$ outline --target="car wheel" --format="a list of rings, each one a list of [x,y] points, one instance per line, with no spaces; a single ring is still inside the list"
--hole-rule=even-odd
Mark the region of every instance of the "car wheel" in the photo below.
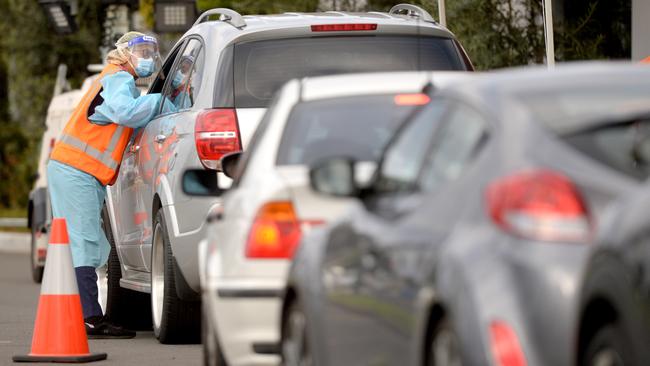
[[[31,256],[30,256],[32,280],[36,283],[41,283],[43,275],[44,267],[38,264],[38,255],[37,240],[40,235],[45,235],[32,224],[31,230]],[[34,213],[32,213],[32,223],[34,222]]]
[[[631,344],[625,332],[616,324],[608,324],[596,332],[586,348],[585,362],[585,366],[614,366],[633,365],[634,363],[628,345]]]
[[[310,350],[308,345],[306,319],[305,315],[298,301],[292,301],[288,308],[282,327],[282,345],[281,349],[283,364],[285,366],[310,366],[313,364]]]
[[[179,298],[176,292],[172,251],[162,210],[155,215],[153,234],[151,262],[151,304],[154,334],[161,343],[198,343],[200,335],[200,323],[201,317],[200,302],[184,301]]]
[[[203,350],[203,366],[225,366],[226,362],[218,342],[218,339],[215,328],[211,327],[210,322],[205,311],[209,311],[204,303],[202,307],[202,317],[201,330]]]
[[[448,319],[445,318],[438,324],[431,335],[428,354],[428,366],[462,366],[461,356],[459,350],[459,345],[458,338],[451,325]]]
[[[98,269],[98,279],[100,295],[101,300],[104,282],[106,287],[105,304],[105,313],[111,322],[122,326],[128,329],[139,330],[151,330],[150,298],[149,294],[126,289],[120,286],[121,275],[121,267],[110,225],[107,208],[104,206],[102,213],[102,225],[104,232],[111,247],[107,264],[105,268]],[[104,276],[103,270],[105,270],[105,279]]]

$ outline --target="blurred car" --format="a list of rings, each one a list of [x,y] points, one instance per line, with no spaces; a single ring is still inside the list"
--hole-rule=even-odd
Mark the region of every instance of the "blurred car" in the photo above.
[[[646,175],[636,171],[632,154],[635,139],[628,125],[609,123],[650,104],[650,70],[628,65],[579,64],[555,69],[509,70],[475,78],[436,90],[428,106],[401,128],[384,152],[374,177],[368,187],[359,187],[351,178],[358,171],[356,162],[344,156],[315,163],[310,172],[312,188],[334,199],[357,198],[350,210],[330,224],[305,237],[291,267],[282,312],[282,350],[285,364],[344,365],[572,365],[577,328],[578,282],[592,248],[592,230],[598,226],[604,206],[624,193],[639,187]]]
[[[597,243],[597,248],[591,257],[586,273],[579,287],[581,296],[577,364],[595,366],[621,366],[646,365],[650,360],[650,280],[650,190],[646,183],[641,190],[631,191],[622,202],[611,207],[609,219],[604,220]],[[635,168],[645,176],[648,174],[650,153],[650,113],[622,122],[634,130],[638,138],[637,155],[644,158]]]
[[[398,5],[388,13],[346,13],[336,12],[307,14],[293,13],[263,16],[243,16],[229,9],[215,9],[205,12],[173,48],[150,89],[150,93],[162,93],[178,108],[179,112],[162,114],[137,133],[124,156],[116,184],[108,189],[104,222],[109,222],[107,234],[115,249],[109,257],[108,300],[108,317],[128,327],[152,317],[155,336],[163,343],[195,341],[199,336],[200,315],[199,276],[197,262],[197,245],[205,236],[205,220],[209,212],[220,207],[221,201],[212,197],[190,197],[181,190],[183,172],[187,169],[219,169],[219,158],[228,153],[245,149],[273,94],[283,83],[293,78],[324,74],[379,71],[446,70],[469,70],[472,66],[456,39],[449,31],[433,22],[429,14],[414,5]],[[183,81],[180,86],[175,83],[179,72]],[[186,73],[187,61],[194,64]],[[219,16],[219,21],[204,21]]]
[[[309,189],[308,166],[320,159],[343,154],[363,162],[356,179],[361,182],[369,180],[383,146],[391,137],[395,128],[416,108],[428,102],[430,97],[420,92],[429,84],[439,85],[464,77],[467,73],[381,73],[310,78],[291,81],[282,88],[257,130],[246,153],[232,154],[221,159],[225,173],[236,178],[234,185],[223,197],[223,211],[209,228],[207,241],[202,244],[199,252],[204,306],[203,311],[204,350],[207,364],[211,365],[224,358],[229,365],[278,364],[279,319],[288,266],[301,236],[315,226],[322,225],[341,213],[350,199],[324,199]]]

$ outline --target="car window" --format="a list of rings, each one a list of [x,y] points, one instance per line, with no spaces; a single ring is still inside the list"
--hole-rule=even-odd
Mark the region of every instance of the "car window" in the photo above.
[[[239,175],[233,180],[232,187],[238,186],[246,173],[248,164],[250,160],[251,155],[256,151],[258,146],[270,124],[271,118],[279,101],[281,93],[277,93],[263,117],[254,132],[248,145],[248,147],[244,152],[240,159],[239,166]]]
[[[173,70],[169,75],[169,81],[165,84],[164,95],[174,106],[175,111],[187,109],[193,106],[195,98],[199,90],[203,68],[203,60],[202,43],[196,39],[190,39],[187,44]]]
[[[466,66],[461,59],[452,39],[433,37],[401,36],[392,35],[375,35],[371,36],[338,36],[265,40],[244,42],[235,45],[234,54],[234,89],[235,103],[238,108],[247,108],[265,107],[276,90],[288,80],[301,77],[361,72],[405,71],[432,70],[465,70]]]
[[[454,107],[434,134],[433,143],[427,154],[426,162],[423,166],[419,187],[423,191],[431,191],[438,187],[442,184],[457,179],[474,157],[478,147],[485,138],[487,125],[482,115],[472,108],[459,104]]]
[[[166,77],[169,73],[176,59],[179,55],[183,47],[184,43],[180,43],[176,48],[171,51],[165,60],[161,69],[156,76],[148,92],[149,93],[161,93],[163,89],[165,83]]]
[[[414,110],[415,106],[395,102],[395,95],[365,95],[340,98],[331,98],[299,103],[294,107],[289,116],[278,152],[277,165],[311,165],[320,160],[335,157],[347,157],[357,161],[378,161],[385,145],[393,135],[395,130],[407,117]]]
[[[447,104],[444,100],[434,100],[398,130],[398,134],[386,149],[378,174],[375,189],[380,192],[393,192],[413,190],[416,186],[417,180],[435,129],[445,112]]]

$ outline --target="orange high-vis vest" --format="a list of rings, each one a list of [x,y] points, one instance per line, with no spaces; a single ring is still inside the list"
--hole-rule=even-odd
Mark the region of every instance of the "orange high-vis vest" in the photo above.
[[[113,74],[124,69],[116,65],[108,64],[93,83],[74,111],[54,147],[50,158],[85,172],[96,177],[104,186],[115,181],[123,154],[133,132],[132,128],[112,123],[105,125],[96,124],[89,121],[89,109],[102,90],[101,80],[104,76]]]

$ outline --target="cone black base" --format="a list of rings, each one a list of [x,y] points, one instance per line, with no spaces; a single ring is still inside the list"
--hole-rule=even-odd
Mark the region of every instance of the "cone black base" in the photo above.
[[[98,354],[93,354],[73,356],[46,356],[42,355],[38,356],[34,355],[22,355],[14,356],[13,359],[14,362],[30,362],[53,363],[84,363],[104,360],[108,357],[106,353],[96,353]]]

